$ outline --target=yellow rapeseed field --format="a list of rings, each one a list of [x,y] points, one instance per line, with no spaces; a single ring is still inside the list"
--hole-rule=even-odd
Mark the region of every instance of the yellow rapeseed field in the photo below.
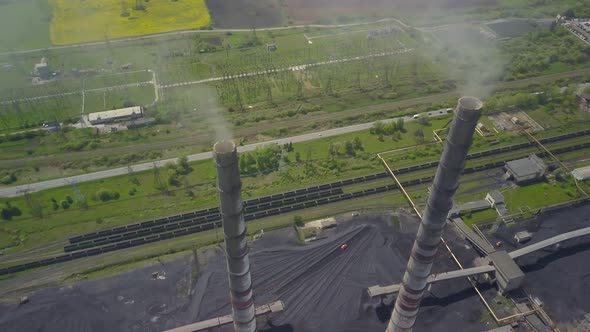
[[[51,41],[55,45],[62,45],[88,42],[158,33],[187,29],[194,29],[206,26],[210,23],[210,16],[204,0],[143,0],[139,2],[145,6],[146,10],[138,10],[132,9],[139,1],[133,0],[48,0],[53,9],[53,17],[50,28]],[[126,13],[127,17],[123,17],[121,13]]]

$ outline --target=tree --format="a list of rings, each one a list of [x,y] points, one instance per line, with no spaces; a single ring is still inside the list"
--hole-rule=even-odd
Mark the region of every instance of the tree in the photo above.
[[[276,146],[272,146],[264,148],[260,148],[256,150],[256,162],[260,171],[264,173],[264,172],[268,172],[273,171],[278,169],[280,162],[281,151],[280,147]]]
[[[308,149],[305,164],[304,172],[306,176],[311,177],[315,175],[316,173],[316,169],[313,162],[312,157],[311,148],[308,147]]]
[[[159,169],[155,163],[154,164],[154,187],[159,191],[167,193],[168,191],[168,186],[166,182],[162,181],[162,178]]]
[[[430,123],[429,119],[425,117],[420,117],[418,121],[420,125],[425,126],[429,126],[430,124]]]
[[[28,192],[26,192],[24,196],[31,215],[37,218],[43,218],[43,208],[41,204]]]
[[[12,183],[16,181],[17,179],[17,178],[14,173],[12,173],[10,174],[5,176],[1,179],[0,180],[1,183],[7,185]]]
[[[54,211],[57,211],[59,209],[59,205],[55,199],[53,197],[52,199],[52,206]]]
[[[353,138],[353,146],[355,150],[362,150],[364,149],[362,143],[361,139],[357,136]]]
[[[193,192],[189,182],[188,179],[185,178],[184,181],[184,187],[186,196],[190,198],[194,198],[195,196],[194,192]]]
[[[420,128],[421,129],[417,129],[414,133],[415,138],[417,143],[420,144],[424,143],[424,133],[422,129]]]
[[[304,227],[305,225],[305,224],[302,217],[298,215],[295,215],[294,218],[294,224],[299,227]]]
[[[396,129],[401,132],[404,132],[405,130],[404,126],[405,124],[404,119],[402,118],[398,118],[396,122]]]
[[[240,173],[248,173],[247,170],[246,162],[246,158],[244,157],[243,157],[239,159],[239,167]]]
[[[120,194],[116,191],[111,191],[101,188],[101,189],[97,191],[96,196],[100,201],[106,202],[112,200],[116,200],[120,198]]]
[[[384,132],[384,126],[383,122],[379,121],[376,121],[373,125],[370,130],[370,133],[376,135],[382,135]]]
[[[12,220],[13,217],[21,216],[22,214],[21,210],[17,207],[11,205],[10,201],[7,201],[4,208],[0,211],[0,216],[5,220]]]
[[[66,200],[62,200],[60,203],[61,206],[64,210],[69,209],[70,205],[70,203]]]
[[[356,156],[356,154],[353,142],[350,141],[346,141],[345,144],[345,151],[347,155],[352,156]]]
[[[178,159],[178,164],[177,173],[180,175],[186,175],[192,172],[192,167],[189,165],[188,158],[187,156],[183,156]]]
[[[252,154],[248,153],[243,155],[242,155],[239,162],[240,172],[246,174],[252,173],[256,171],[256,161],[252,155]]]
[[[176,170],[170,169],[168,175],[168,184],[172,186],[180,186],[180,178],[178,173]]]
[[[296,152],[295,154],[295,158],[296,162],[300,162],[301,160],[301,156],[299,152]]]
[[[332,158],[333,158],[337,155],[337,151],[336,150],[333,142],[329,144],[328,149],[328,156]]]

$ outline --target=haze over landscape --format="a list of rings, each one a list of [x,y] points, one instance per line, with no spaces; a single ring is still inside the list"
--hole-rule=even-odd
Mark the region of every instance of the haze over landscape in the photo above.
[[[487,0],[0,0],[0,331],[339,331],[590,331],[590,285],[587,280],[590,239],[590,7],[585,0]]]

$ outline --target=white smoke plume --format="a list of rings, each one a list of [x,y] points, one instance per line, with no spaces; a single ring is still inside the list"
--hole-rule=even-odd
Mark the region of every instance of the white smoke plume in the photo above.
[[[504,67],[505,63],[493,34],[481,21],[468,22],[469,17],[464,19],[465,23],[457,23],[445,24],[440,22],[440,8],[443,4],[432,0],[421,8],[420,23],[416,23],[425,40],[423,54],[437,64],[443,71],[444,76],[457,81],[461,95],[468,95],[484,99],[493,93],[497,82],[501,80],[504,74]],[[459,8],[455,2],[448,0],[446,4],[448,10],[454,6]],[[475,1],[486,5],[486,1]]]
[[[215,137],[215,141],[226,140],[231,140],[233,137],[230,127],[223,114],[227,110],[222,106],[218,104],[218,96],[216,92],[213,88],[203,85],[198,85],[190,92],[195,94],[192,99],[197,101],[195,107],[199,113],[203,115],[210,127],[214,131]]]

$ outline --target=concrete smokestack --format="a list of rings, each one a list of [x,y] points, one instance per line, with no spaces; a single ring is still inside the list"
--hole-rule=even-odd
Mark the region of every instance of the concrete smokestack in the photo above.
[[[475,128],[480,117],[483,104],[479,99],[471,97],[463,97],[459,101],[444,151],[441,158],[427,204],[411,253],[403,279],[402,286],[398,295],[386,332],[411,331],[415,322],[424,291],[427,285],[427,280],[431,273],[432,264],[439,245],[442,232],[453,203],[453,197],[459,185],[459,178],[464,168],[467,154],[472,142]]]
[[[253,302],[252,285],[250,270],[249,251],[246,236],[246,227],[243,212],[243,203],[241,193],[241,184],[236,146],[232,141],[220,141],[215,144],[213,152],[218,174],[218,189],[220,197],[221,212],[226,249],[226,255],[229,278],[229,282],[235,332],[256,332],[255,308]]]

